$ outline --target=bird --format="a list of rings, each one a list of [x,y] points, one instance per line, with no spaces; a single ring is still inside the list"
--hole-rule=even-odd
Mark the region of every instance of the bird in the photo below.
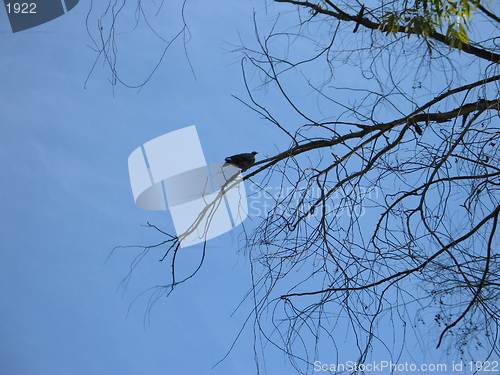
[[[234,165],[239,168],[243,171],[245,171],[252,166],[255,162],[255,155],[259,153],[254,151],[250,153],[244,153],[235,155],[228,157],[225,158],[226,163]]]

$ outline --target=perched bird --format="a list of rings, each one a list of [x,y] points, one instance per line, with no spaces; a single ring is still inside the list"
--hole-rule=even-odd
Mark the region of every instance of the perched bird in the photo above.
[[[255,155],[258,153],[254,151],[254,152],[235,155],[225,158],[226,163],[228,163],[234,165],[244,171],[251,167],[255,162]]]

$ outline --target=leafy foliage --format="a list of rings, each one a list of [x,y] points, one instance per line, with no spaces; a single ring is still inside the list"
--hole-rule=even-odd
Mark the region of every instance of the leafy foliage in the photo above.
[[[450,47],[454,48],[462,49],[464,44],[469,44],[469,37],[467,29],[469,19],[473,17],[479,6],[481,0],[459,0],[455,1],[449,0],[416,0],[413,7],[406,7],[407,2],[404,0],[402,9],[397,9],[386,12],[383,16],[381,25],[387,33],[396,35],[399,32],[404,30],[409,36],[413,34],[423,37],[428,37],[435,33],[440,32],[446,29],[446,36],[450,43]]]

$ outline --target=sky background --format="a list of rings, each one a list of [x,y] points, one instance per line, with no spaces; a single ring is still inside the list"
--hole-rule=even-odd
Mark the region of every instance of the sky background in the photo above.
[[[243,93],[238,58],[227,53],[223,40],[231,38],[237,41],[236,29],[244,22],[251,22],[252,4],[244,2],[229,16],[222,6],[197,4],[188,9],[193,35],[188,47],[196,79],[188,66],[182,43],[174,44],[150,83],[141,91],[117,88],[114,92],[108,80],[110,72],[100,64],[83,88],[96,57],[84,23],[91,4],[81,1],[72,11],[54,21],[23,32],[12,34],[5,11],[0,9],[0,107],[0,169],[1,173],[0,280],[0,373],[25,375],[48,374],[243,374],[254,367],[251,331],[244,333],[230,357],[212,371],[211,367],[226,354],[246,317],[242,312],[230,317],[251,284],[245,257],[237,254],[237,235],[229,234],[211,242],[212,248],[198,277],[180,287],[170,298],[161,298],[148,315],[148,288],[166,283],[170,272],[169,265],[160,263],[161,251],[152,252],[135,270],[126,290],[121,286],[139,249],[120,249],[109,255],[116,245],[150,245],[163,239],[142,225],[148,221],[168,229],[171,221],[167,212],[142,211],[135,206],[130,188],[127,164],[128,154],[145,142],[173,130],[196,124],[207,162],[222,162],[226,156],[255,149],[263,150],[266,142],[253,131],[257,119],[230,95]],[[123,72],[137,82],[142,81],[163,51],[161,43],[150,45],[144,34],[131,34],[125,54]],[[199,250],[188,248],[185,256],[197,261]],[[91,27],[97,29],[95,13]]]
[[[128,283],[122,284],[141,249],[127,247],[111,252],[115,246],[152,245],[164,239],[152,230],[142,226],[149,221],[163,228],[172,228],[168,212],[144,211],[135,207],[129,182],[127,159],[131,152],[144,143],[163,134],[195,124],[208,162],[222,162],[226,156],[256,150],[261,158],[273,155],[284,137],[231,95],[244,97],[239,54],[228,52],[242,39],[249,43],[254,37],[252,16],[255,9],[264,15],[263,2],[246,0],[237,3],[189,1],[185,13],[191,34],[187,50],[194,74],[189,65],[182,40],[173,44],[149,83],[141,91],[110,85],[109,70],[99,61],[89,78],[96,56],[85,23],[90,7],[90,1],[82,1],[69,13],[51,22],[23,32],[12,34],[5,11],[0,10],[0,169],[2,175],[0,209],[0,373],[22,375],[61,374],[255,374],[252,325],[244,330],[229,356],[219,365],[211,369],[227,352],[238,335],[250,309],[248,302],[233,314],[251,285],[248,260],[238,249],[238,230],[211,241],[204,265],[196,277],[177,288],[169,298],[162,298],[149,310],[151,287],[168,283],[169,265],[157,261],[164,255],[161,249],[152,251],[135,268]],[[119,35],[119,70],[132,86],[142,82],[163,53],[164,44],[150,31],[140,29]],[[293,371],[283,354],[268,345],[266,363],[267,374],[287,374]],[[155,29],[166,38],[171,38],[179,28],[179,10],[173,7],[169,17],[156,20]],[[199,258],[199,247],[183,249],[182,261],[189,269]],[[94,9],[89,26],[95,38],[99,11]]]

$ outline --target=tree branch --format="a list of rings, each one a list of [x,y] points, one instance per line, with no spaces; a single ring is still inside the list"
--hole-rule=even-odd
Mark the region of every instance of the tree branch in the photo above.
[[[319,5],[307,1],[285,0],[275,0],[275,2],[289,3],[308,8],[313,9],[315,12],[331,16],[341,21],[349,21],[356,22],[357,26],[361,25],[372,30],[379,30],[383,32],[387,32],[391,31],[385,26],[379,23],[374,22],[365,17],[358,17],[358,15],[350,15],[342,11],[338,7],[334,7],[339,11],[336,12],[323,8]],[[466,53],[496,63],[500,63],[500,54],[495,53],[482,48],[476,47],[470,44],[463,44],[461,50]],[[450,41],[445,35],[436,32],[429,35],[430,38],[446,45],[452,48]],[[408,28],[400,26],[397,32],[409,35],[413,34],[418,35],[413,28]],[[332,4],[329,0],[328,4]]]

